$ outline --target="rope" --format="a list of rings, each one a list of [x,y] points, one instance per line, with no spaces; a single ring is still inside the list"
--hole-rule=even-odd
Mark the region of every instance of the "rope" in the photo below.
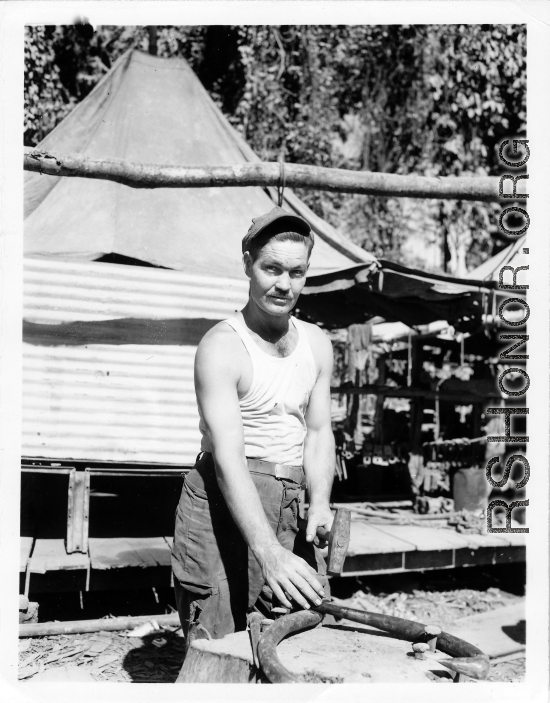
[[[286,182],[284,156],[284,154],[281,152],[278,159],[280,167],[279,182],[277,187],[278,195],[278,206],[282,207],[284,196],[284,190]]]

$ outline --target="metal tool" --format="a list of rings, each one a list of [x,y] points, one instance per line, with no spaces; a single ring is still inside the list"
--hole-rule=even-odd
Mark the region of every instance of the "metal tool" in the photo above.
[[[247,622],[254,665],[259,669],[259,660],[257,651],[261,633],[261,624],[265,617],[258,612],[254,611],[247,615]]]
[[[258,659],[267,678],[274,683],[304,683],[303,679],[287,670],[279,660],[276,650],[277,644],[286,636],[295,632],[314,627],[321,622],[324,614],[329,613],[340,618],[344,618],[394,634],[407,641],[416,641],[425,637],[426,625],[393,616],[348,608],[325,601],[319,606],[312,606],[311,610],[300,611],[281,617],[263,633],[258,646]],[[486,679],[490,667],[489,657],[476,647],[461,639],[442,631],[437,638],[437,649],[455,658],[451,660],[438,660],[442,665],[455,672],[480,680]]]
[[[317,527],[317,536],[328,543],[327,569],[328,575],[341,575],[349,544],[351,519],[351,512],[343,507],[336,510],[332,527],[330,531],[322,527]],[[307,529],[307,521],[299,517],[298,523],[299,529]]]

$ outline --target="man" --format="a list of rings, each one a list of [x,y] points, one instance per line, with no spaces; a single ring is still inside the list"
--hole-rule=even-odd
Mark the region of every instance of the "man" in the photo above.
[[[336,462],[330,415],[330,384],[332,369],[332,344],[321,329],[290,316],[305,283],[314,236],[305,220],[278,207],[255,220],[243,240],[243,265],[250,284],[248,304],[236,316],[218,324],[205,335],[198,348],[195,363],[195,383],[203,445],[196,464],[186,478],[177,512],[172,561],[177,604],[187,645],[196,637],[219,637],[246,628],[246,615],[254,608],[267,613],[270,604],[309,609],[311,603],[319,604],[326,591],[325,565],[315,545],[317,527],[331,528],[333,518],[328,505]],[[306,536],[297,529],[299,495],[306,484],[310,498]]]

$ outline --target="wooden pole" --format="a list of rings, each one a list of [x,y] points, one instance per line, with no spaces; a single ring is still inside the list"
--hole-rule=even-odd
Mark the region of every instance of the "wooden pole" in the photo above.
[[[423,417],[426,398],[426,393],[412,397],[410,417],[410,452],[408,468],[413,489],[419,489],[425,475],[423,460],[422,442],[421,438]],[[423,340],[411,339],[409,343],[412,345],[412,361],[411,378],[413,386],[417,386],[417,390],[422,369],[423,355]],[[413,388],[408,388],[409,392]]]
[[[276,186],[280,184],[281,168],[279,163],[246,163],[229,166],[166,166],[133,162],[120,159],[90,159],[80,154],[51,154],[26,147],[24,153],[24,170],[53,176],[74,177],[109,180],[135,188],[193,188],[216,187]],[[491,202],[499,202],[498,177],[452,177],[440,178],[367,172],[285,163],[285,185],[289,187],[384,196],[445,199],[458,199]]]
[[[148,26],[147,30],[148,34],[149,43],[148,48],[148,52],[150,55],[157,56],[157,26]]]
[[[406,387],[382,385],[367,385],[363,386],[337,386],[331,387],[331,394],[348,394],[352,395],[356,394],[363,395],[368,394],[387,397],[435,400],[437,397],[440,401],[453,402],[457,404],[465,404],[478,403],[491,400],[499,400],[503,397],[496,391],[493,393],[485,394],[483,399],[478,395],[461,391],[449,392],[443,392],[415,387]]]
[[[20,624],[19,629],[19,637],[33,637],[104,631],[117,631],[134,628],[141,624],[155,620],[160,627],[180,627],[180,621],[177,612],[165,615],[134,616],[75,621],[37,623],[33,624]]]

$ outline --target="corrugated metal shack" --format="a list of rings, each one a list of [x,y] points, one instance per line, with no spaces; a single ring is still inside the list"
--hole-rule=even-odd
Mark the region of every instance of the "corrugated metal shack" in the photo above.
[[[194,276],[174,271],[101,263],[76,263],[26,259],[24,272],[23,457],[59,460],[186,465],[192,464],[201,444],[193,382],[193,361],[198,341],[211,326],[240,309],[246,303],[248,286],[245,282]]]

